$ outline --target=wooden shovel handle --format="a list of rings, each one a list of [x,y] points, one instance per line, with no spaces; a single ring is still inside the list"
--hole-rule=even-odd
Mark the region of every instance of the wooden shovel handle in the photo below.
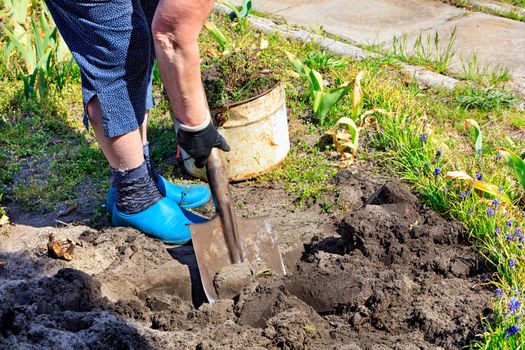
[[[225,240],[229,250],[232,263],[239,263],[243,261],[239,237],[233,203],[229,189],[229,181],[226,169],[221,155],[221,151],[217,148],[213,148],[207,161],[207,177],[214,199],[215,197],[218,214],[221,218]]]

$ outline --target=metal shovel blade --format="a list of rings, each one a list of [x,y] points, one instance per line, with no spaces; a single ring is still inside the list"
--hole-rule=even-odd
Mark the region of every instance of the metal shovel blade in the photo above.
[[[194,249],[202,283],[209,302],[214,303],[218,298],[213,282],[216,274],[223,268],[229,265],[244,262],[271,269],[272,274],[279,275],[285,274],[285,268],[275,240],[270,222],[267,217],[242,218],[236,215],[231,195],[229,191],[229,185],[227,173],[219,150],[214,147],[207,161],[207,176],[216,204],[217,212],[208,223],[196,224],[191,224],[190,228]]]
[[[222,222],[220,215],[216,214],[209,222],[189,225],[192,237],[194,249],[204,290],[210,303],[214,303],[218,298],[213,281],[215,276],[222,268],[235,263],[231,257],[223,231]],[[271,224],[268,217],[261,217],[243,218],[235,216],[235,219],[240,233],[239,238],[240,247],[243,255],[243,261],[256,264],[265,268],[269,268],[274,275],[285,275],[285,268],[273,235]]]

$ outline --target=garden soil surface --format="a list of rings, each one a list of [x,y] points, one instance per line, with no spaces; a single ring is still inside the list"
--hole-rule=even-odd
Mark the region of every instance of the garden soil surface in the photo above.
[[[284,191],[276,186],[244,183],[233,186],[232,191],[240,213],[248,216],[266,214],[271,216],[289,274],[282,278],[248,268],[238,269],[243,283],[234,299],[224,299],[212,305],[204,302],[191,246],[168,246],[147,237],[132,229],[111,228],[100,231],[72,224],[64,227],[34,227],[18,224],[3,228],[0,237],[0,260],[6,263],[0,269],[0,349],[353,349],[457,349],[469,343],[480,331],[480,318],[490,312],[490,290],[486,285],[491,272],[467,242],[461,224],[447,220],[420,205],[417,199],[402,185],[394,181],[381,181],[362,169],[358,171],[343,170],[336,176],[331,200],[336,210],[330,215],[323,212],[315,205],[307,209],[296,208]],[[50,232],[59,242],[68,238],[76,244],[71,262],[48,257],[46,246]]]

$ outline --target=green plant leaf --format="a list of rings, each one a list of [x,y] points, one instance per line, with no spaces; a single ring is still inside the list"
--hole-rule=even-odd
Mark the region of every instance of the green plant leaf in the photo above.
[[[252,1],[250,0],[243,0],[242,5],[242,9],[239,13],[240,17],[242,18],[247,17],[252,8]]]
[[[479,125],[474,119],[466,119],[464,122],[464,127],[467,132],[474,130],[474,144],[477,155],[481,154],[482,150],[482,142],[483,140],[480,126]]]
[[[230,41],[219,29],[214,23],[210,21],[206,21],[204,26],[208,30],[209,30],[221,48],[222,53],[225,54],[229,52],[230,42]]]
[[[502,149],[498,150],[512,170],[516,179],[522,188],[525,191],[525,161],[518,156],[517,154],[510,150],[502,148]]]
[[[233,12],[237,18],[241,18],[241,14],[240,13],[234,4],[229,1],[225,0],[220,0],[219,2],[223,4],[232,10]]]
[[[320,73],[315,70],[310,70],[307,76],[313,90],[314,91],[319,92],[323,92],[324,88],[323,78],[322,77]]]
[[[27,15],[28,0],[16,0],[11,4],[11,8],[13,9],[13,19],[20,24],[21,24],[25,23]]]
[[[310,72],[310,68],[309,68],[300,61],[296,56],[291,53],[287,51],[285,51],[289,61],[296,70],[301,74],[307,76]]]
[[[331,90],[330,92],[323,92],[319,95],[322,95],[316,109],[314,106],[314,113],[323,121],[326,116],[336,103],[349,92],[350,86],[347,82],[347,84]]]
[[[10,31],[6,29],[6,32],[10,40],[19,51],[23,59],[26,66],[27,72],[29,74],[33,72],[35,68],[36,64],[35,60],[34,55],[29,37],[24,35],[27,43],[29,40],[29,47],[25,44],[18,38]]]

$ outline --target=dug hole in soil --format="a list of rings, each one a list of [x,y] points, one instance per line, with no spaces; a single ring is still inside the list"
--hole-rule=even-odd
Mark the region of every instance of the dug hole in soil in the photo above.
[[[0,259],[6,262],[0,271],[0,349],[353,349],[457,349],[469,343],[480,330],[480,317],[490,312],[490,291],[484,285],[490,273],[471,247],[467,246],[461,224],[446,220],[420,205],[418,201],[404,186],[392,181],[381,183],[365,172],[341,171],[333,181],[340,194],[332,199],[343,209],[340,215],[329,216],[314,206],[305,210],[296,209],[282,189],[268,185],[236,184],[231,191],[242,215],[271,215],[289,275],[284,277],[269,276],[249,268],[238,268],[239,279],[243,285],[239,295],[212,305],[204,303],[191,246],[171,247],[155,241],[132,229],[114,228],[98,231],[82,226],[70,226],[62,228],[35,228],[16,225],[7,228],[0,237]],[[53,233],[57,240],[69,238],[77,242],[73,260],[68,262],[47,257],[46,248],[48,233]]]

